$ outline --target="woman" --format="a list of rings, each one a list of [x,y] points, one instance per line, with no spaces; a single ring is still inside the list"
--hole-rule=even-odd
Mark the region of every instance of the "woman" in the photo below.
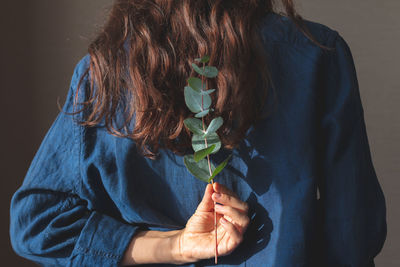
[[[359,267],[374,266],[374,257],[380,252],[386,237],[385,200],[372,164],[355,68],[350,49],[338,32],[318,23],[304,20],[295,12],[292,1],[282,1],[287,15],[274,12],[275,6],[271,0],[203,1],[137,0],[116,0],[104,29],[90,45],[88,54],[77,64],[65,104],[43,141],[27,173],[24,182],[12,198],[10,235],[14,250],[20,255],[44,266],[119,266],[145,264],[181,264],[187,266],[206,266],[214,264],[214,202],[217,215],[218,261],[219,266],[346,266]],[[223,146],[211,159],[217,163],[231,153],[233,157],[213,185],[203,183],[190,174],[183,163],[183,155],[191,153],[191,134],[182,121],[192,115],[185,105],[183,91],[189,76],[195,76],[190,64],[203,55],[210,55],[209,65],[216,66],[219,71],[218,76],[207,81],[207,87],[217,89],[212,97],[215,104],[212,116],[222,116],[224,125],[218,130]]]

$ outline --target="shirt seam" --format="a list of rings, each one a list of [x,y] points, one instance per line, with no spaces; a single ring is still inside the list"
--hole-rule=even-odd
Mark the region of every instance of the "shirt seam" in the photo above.
[[[327,34],[328,36],[322,41],[320,43],[333,49],[333,51],[326,50],[318,46],[315,47],[324,55],[328,55],[329,56],[330,54],[335,52],[335,43],[337,39],[338,33],[337,31],[333,30]],[[280,44],[285,45],[289,47],[298,51],[306,46],[310,46],[310,43],[304,42],[300,42],[284,40],[268,40],[264,42],[267,44]],[[310,57],[306,55],[307,58],[311,58]]]
[[[297,31],[292,32],[288,35],[286,35],[287,39],[276,40],[270,39],[266,36],[262,38],[265,43],[278,43],[287,44],[295,46],[300,46],[300,47],[308,45],[315,45],[308,37],[304,35],[305,34],[301,32]],[[337,39],[335,38],[338,34],[337,31],[326,26],[321,23],[322,28],[317,32],[315,34],[311,33],[313,37],[317,38],[318,37],[325,37],[319,43],[328,47],[332,47],[331,43],[331,39]],[[285,24],[287,19],[276,14],[276,17],[272,18],[271,20],[267,20],[263,21],[261,26],[262,30],[261,29],[261,34],[265,34],[264,31],[266,26],[268,22],[271,24],[266,27],[271,27],[279,21]],[[309,29],[313,25],[306,25],[306,28]],[[308,21],[311,22],[313,21]]]
[[[77,172],[78,181],[74,184],[75,190],[79,196],[81,196],[83,185],[83,177],[81,167],[83,143],[83,135],[84,127],[76,124],[76,121],[82,121],[84,111],[80,111],[82,112],[73,115],[73,121],[74,123],[73,128],[75,144],[77,156],[77,168],[76,172]],[[93,232],[87,248],[84,248],[77,244],[76,243],[75,249],[87,255],[100,256],[116,260],[119,260],[120,256],[107,252],[100,250],[98,250],[91,248],[91,244],[98,227],[98,222]],[[85,77],[80,85],[85,87],[87,83],[87,77]],[[78,73],[77,77],[78,81],[80,79],[80,75]],[[76,90],[80,89],[75,86]],[[93,212],[89,210],[90,213]]]
[[[84,254],[88,255],[101,256],[107,258],[113,259],[117,261],[119,260],[120,256],[107,252],[102,251],[100,250],[96,250],[89,248],[84,248],[80,246],[77,245],[76,248],[76,250],[80,251]]]
[[[78,121],[81,121],[82,117],[83,116],[77,116],[79,115],[75,114],[73,116],[73,125],[74,131],[73,129],[74,135],[75,145],[77,161],[77,167],[76,174],[77,180],[74,184],[74,186],[76,193],[80,196],[82,192],[83,181],[83,177],[81,171],[82,163],[81,165],[82,155],[82,145],[83,127],[79,125],[78,126]],[[86,81],[87,83],[86,76],[82,81],[81,86],[86,86]],[[79,73],[77,76],[78,81],[81,78]],[[85,111],[82,111],[77,114],[80,114],[84,112]],[[75,86],[77,91],[78,90],[77,86]]]

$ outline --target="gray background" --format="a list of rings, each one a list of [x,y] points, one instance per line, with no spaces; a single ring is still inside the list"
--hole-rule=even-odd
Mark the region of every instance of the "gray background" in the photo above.
[[[14,254],[10,246],[8,234],[8,215],[10,198],[22,181],[32,159],[43,137],[58,113],[56,102],[58,97],[63,104],[75,64],[85,54],[89,40],[100,27],[107,9],[111,4],[111,0],[88,0],[84,1],[72,0],[38,0],[34,1],[10,1],[2,8],[0,19],[2,38],[0,43],[2,96],[1,97],[1,159],[0,202],[2,214],[0,238],[2,266],[35,266]],[[398,189],[400,183],[397,179],[400,163],[400,148],[398,140],[400,133],[400,117],[396,104],[400,103],[400,72],[398,66],[400,59],[400,0],[342,0],[328,1],[305,0],[297,2],[297,8],[304,18],[324,24],[338,31],[348,43],[352,51],[356,67],[365,114],[367,129],[374,165],[385,195],[387,204],[388,234],[384,249],[376,259],[376,267],[391,267],[400,266],[400,243],[399,234],[400,214],[396,204],[400,203]]]

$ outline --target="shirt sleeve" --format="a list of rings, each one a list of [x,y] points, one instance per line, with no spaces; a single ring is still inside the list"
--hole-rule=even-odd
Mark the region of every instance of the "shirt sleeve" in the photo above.
[[[86,55],[76,66],[63,110],[58,115],[42,142],[30,166],[22,185],[13,195],[10,208],[10,236],[13,248],[16,253],[43,266],[68,266],[72,267],[97,266],[119,266],[125,251],[131,239],[140,227],[136,225],[126,223],[122,219],[88,208],[88,202],[79,193],[80,175],[79,164],[81,140],[79,136],[80,126],[73,120],[73,116],[66,113],[73,111],[72,106],[79,79],[88,67],[89,55]],[[87,75],[82,82],[82,86],[86,86],[88,80]]]
[[[355,67],[349,46],[339,33],[334,31],[331,44],[336,49],[327,53],[324,77],[323,99],[320,134],[322,156],[321,161],[321,178],[319,184],[323,234],[322,235],[323,262],[321,266],[336,267],[342,266],[361,267],[374,266],[374,258],[382,249],[387,234],[385,199],[376,174],[371,157],[364,116]]]

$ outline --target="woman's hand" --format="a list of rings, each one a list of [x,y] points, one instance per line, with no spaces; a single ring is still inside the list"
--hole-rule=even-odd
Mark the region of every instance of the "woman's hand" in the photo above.
[[[219,183],[215,182],[213,187],[210,183],[207,186],[203,198],[192,217],[188,221],[185,228],[181,230],[178,236],[179,250],[181,256],[186,262],[190,262],[214,257],[215,251],[214,209],[214,201],[224,205],[216,204],[215,209],[217,213],[217,233],[218,255],[222,256],[230,254],[243,240],[243,235],[246,230],[250,220],[247,215],[248,209],[248,204],[240,200],[237,195],[226,187]]]
[[[203,198],[192,217],[188,221],[184,229],[169,231],[157,231],[153,230],[141,231],[135,234],[125,252],[121,262],[122,266],[155,263],[163,263],[182,264],[210,258],[214,257],[215,244],[214,215],[214,201],[224,205],[216,205],[217,219],[217,232],[218,254],[222,256],[229,254],[241,243],[242,239],[250,220],[247,215],[248,209],[248,204],[240,200],[237,195],[226,187],[218,183],[214,183],[214,187],[210,184],[207,185]],[[226,217],[226,221],[222,219]],[[220,197],[217,196],[219,192]]]

